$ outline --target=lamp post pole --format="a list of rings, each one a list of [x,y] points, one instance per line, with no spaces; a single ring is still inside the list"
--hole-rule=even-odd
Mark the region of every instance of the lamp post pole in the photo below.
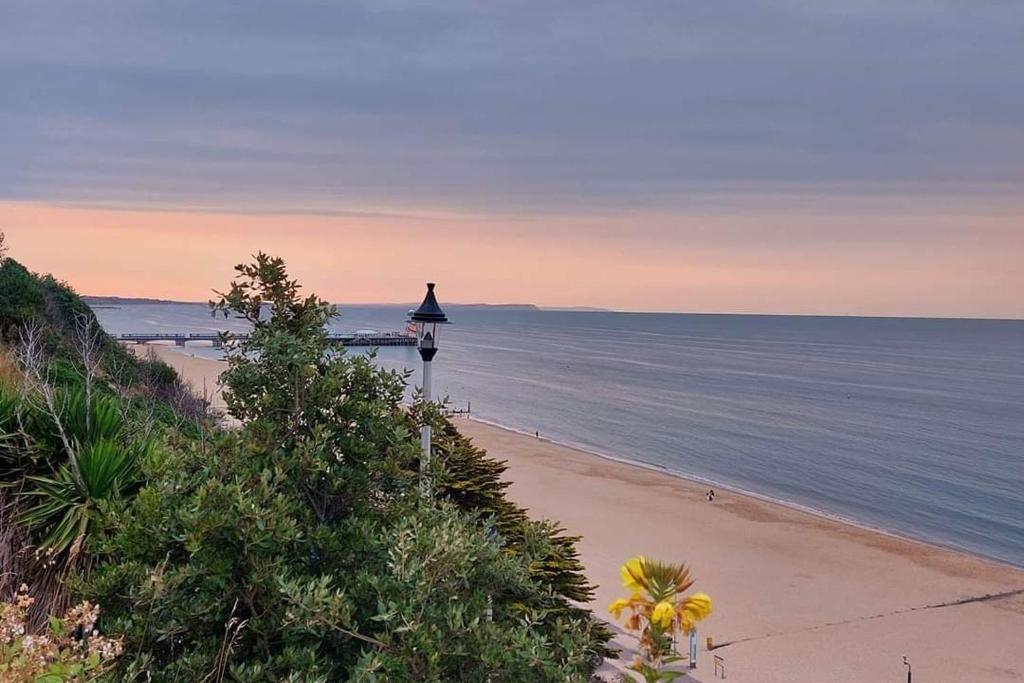
[[[435,283],[427,283],[427,293],[419,308],[412,312],[410,318],[416,325],[417,333],[417,345],[423,363],[422,398],[425,403],[432,401],[432,361],[437,352],[440,326],[449,322],[438,303],[434,291]],[[421,427],[421,438],[422,454],[420,463],[421,475],[421,490],[425,496],[430,494],[429,473],[431,454],[431,426],[425,423]]]
[[[431,387],[432,383],[432,361],[426,358],[423,363],[422,390],[423,400],[428,402],[432,401],[432,391]]]
[[[423,453],[421,460],[421,482],[425,483],[427,479],[427,471],[431,454],[432,427],[428,424],[421,425],[421,442]],[[422,400],[429,403],[432,399],[431,386],[432,365],[432,361],[428,359],[423,359],[422,394]]]

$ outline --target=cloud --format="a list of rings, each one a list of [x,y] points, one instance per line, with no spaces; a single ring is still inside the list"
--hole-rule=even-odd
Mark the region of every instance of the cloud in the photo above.
[[[6,2],[0,28],[0,130],[0,198],[134,206],[213,207],[236,210],[316,211],[436,209],[505,212],[696,211],[713,202],[748,204],[757,196],[957,197],[970,202],[1013,197],[1024,184],[1024,5],[1017,2],[729,2],[365,2],[85,2],[54,4],[28,1]]]

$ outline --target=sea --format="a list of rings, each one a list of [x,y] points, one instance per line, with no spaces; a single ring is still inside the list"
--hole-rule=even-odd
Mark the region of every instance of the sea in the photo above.
[[[630,461],[726,489],[738,490],[854,523],[1024,567],[1024,320],[991,320],[632,313],[459,306],[445,308],[453,324],[445,326],[434,366],[434,393],[477,418],[608,457]],[[202,304],[134,304],[97,307],[97,315],[110,333],[243,331],[244,321],[212,317]],[[396,331],[404,329],[407,306],[342,306],[337,331]],[[379,348],[376,362],[389,369],[410,369],[417,384],[421,363],[414,347]],[[216,359],[222,353],[210,346],[191,345],[183,352]]]

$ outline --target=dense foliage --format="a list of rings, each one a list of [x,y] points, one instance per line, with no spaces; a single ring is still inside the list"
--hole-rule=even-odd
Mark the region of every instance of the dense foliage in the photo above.
[[[534,581],[548,588],[549,592],[521,596],[521,602],[546,615],[545,621],[554,625],[562,617],[590,620],[590,612],[575,604],[589,602],[593,596],[593,588],[587,581],[575,545],[579,538],[565,535],[564,530],[549,521],[531,519],[524,510],[507,499],[504,492],[510,484],[501,478],[507,467],[502,463],[489,458],[485,452],[459,433],[453,424],[432,406],[420,404],[413,413],[413,418],[429,419],[434,427],[434,444],[438,453],[440,465],[435,484],[437,495],[482,519],[490,520],[506,549],[529,558],[529,572]],[[600,657],[614,654],[605,647],[612,634],[600,623],[595,623],[590,648]]]
[[[69,286],[49,275],[41,276],[32,273],[14,259],[2,258],[0,262],[0,345],[8,350],[8,355],[22,353],[27,342],[38,342],[38,351],[47,382],[55,385],[82,388],[87,379],[93,377],[98,380],[99,390],[114,393],[131,403],[134,409],[151,413],[154,418],[178,429],[188,429],[205,416],[206,405],[186,388],[174,370],[154,357],[138,358],[104,332],[93,311]],[[28,339],[34,334],[38,339]]]
[[[0,523],[0,562],[8,562],[0,597],[13,599],[12,582],[26,577],[46,607],[28,628],[46,629],[46,614],[60,614],[73,597],[104,606],[98,629],[125,642],[113,679],[159,681],[586,681],[605,652],[608,630],[579,604],[592,596],[570,536],[551,523],[533,520],[504,496],[503,467],[460,435],[435,404],[402,405],[408,376],[382,370],[369,358],[329,348],[324,328],[337,311],[316,296],[303,296],[279,259],[259,255],[213,305],[213,312],[246,317],[254,327],[248,339],[228,341],[225,399],[238,428],[224,430],[199,417],[204,407],[189,402],[174,372],[157,361],[137,360],[100,331],[94,315],[70,289],[53,279],[37,277],[10,259],[0,265],[0,330],[7,350],[0,354]],[[420,495],[418,426],[425,420],[436,428],[431,498]]]
[[[336,311],[317,297],[301,295],[279,260],[260,255],[253,264],[238,267],[239,278],[214,305],[214,311],[249,318],[254,330],[246,340],[229,345],[225,399],[241,427],[149,461],[145,485],[131,503],[119,508],[102,552],[106,558],[82,585],[82,594],[105,605],[108,629],[126,637],[122,676],[145,673],[153,680],[200,680],[214,672],[213,678],[240,681],[560,681],[587,680],[600,658],[607,635],[590,614],[571,603],[589,596],[571,540],[550,525],[533,521],[503,498],[500,465],[488,460],[446,424],[439,439],[436,498],[419,496],[419,445],[414,433],[418,418],[443,423],[435,408],[420,406],[410,414],[401,404],[407,378],[375,367],[372,359],[329,349],[323,328]]]
[[[103,332],[93,313],[70,288],[49,276],[37,276],[0,251],[0,600],[23,613],[28,639],[8,642],[2,649],[0,665],[31,672],[33,666],[64,667],[70,681],[79,663],[70,665],[54,647],[58,634],[47,632],[71,604],[70,581],[87,574],[93,565],[95,544],[106,534],[106,506],[129,499],[141,484],[140,465],[143,459],[158,457],[158,444],[174,438],[190,438],[203,430],[206,405],[193,397],[171,368],[153,359],[137,359]],[[101,671],[90,666],[91,676]]]
[[[92,564],[92,543],[104,533],[103,508],[110,502],[131,496],[140,484],[139,460],[158,456],[157,444],[169,441],[188,440],[200,435],[208,422],[205,405],[179,379],[174,370],[153,357],[139,359],[104,333],[92,311],[69,287],[52,277],[33,274],[0,249],[0,600],[14,601],[23,583],[33,604],[25,611],[30,629],[45,626],[48,616],[59,614],[71,604],[67,578],[88,572]]]

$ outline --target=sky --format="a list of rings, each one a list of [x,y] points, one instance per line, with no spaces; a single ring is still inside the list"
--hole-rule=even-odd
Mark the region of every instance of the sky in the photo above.
[[[441,301],[608,307],[629,310],[1024,318],[1024,4],[1018,0],[731,0],[331,2],[93,1],[0,0],[0,223],[14,256],[36,271],[56,273],[84,293],[203,300],[230,280],[233,266],[258,249],[284,256],[296,277],[325,298],[343,302],[414,301],[427,280],[436,280]]]

